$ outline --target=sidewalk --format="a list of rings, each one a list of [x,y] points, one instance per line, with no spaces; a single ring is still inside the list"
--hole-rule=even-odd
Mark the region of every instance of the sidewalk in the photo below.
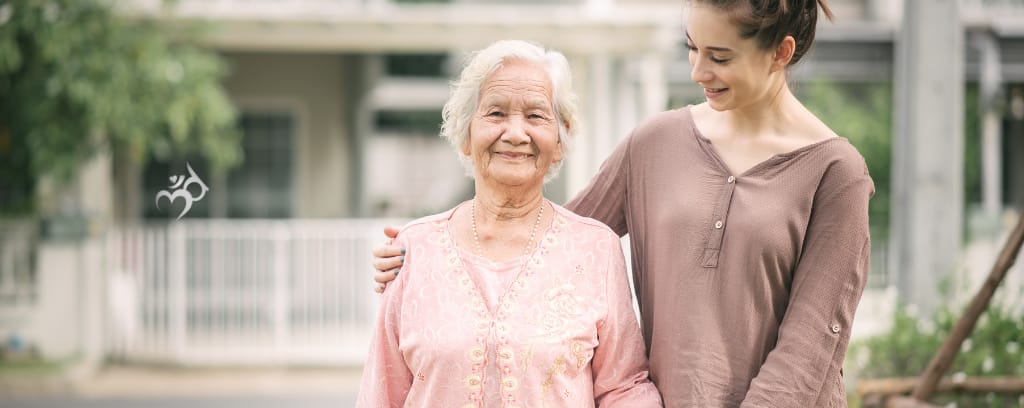
[[[276,367],[238,368],[195,368],[148,366],[106,366],[90,372],[71,370],[57,374],[16,376],[8,374],[0,377],[0,395],[10,398],[42,398],[65,397],[98,398],[178,397],[197,397],[251,395],[304,395],[357,394],[362,368],[280,368]]]

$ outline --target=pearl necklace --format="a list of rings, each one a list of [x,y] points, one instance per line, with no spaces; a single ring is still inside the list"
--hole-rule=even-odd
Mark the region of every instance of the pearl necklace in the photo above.
[[[539,205],[540,210],[529,237],[529,240],[524,248],[523,255],[528,255],[529,251],[535,240],[536,234],[544,212],[544,199],[542,198]],[[478,237],[475,213],[475,197],[471,204],[471,220],[472,230],[475,246],[478,254],[482,256],[486,256],[483,250]]]

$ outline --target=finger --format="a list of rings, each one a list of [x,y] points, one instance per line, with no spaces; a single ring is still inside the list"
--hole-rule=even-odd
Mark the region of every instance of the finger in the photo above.
[[[386,288],[386,284],[377,284],[374,289],[375,292],[379,294],[383,293],[384,292]]]
[[[384,228],[384,234],[390,238],[396,238],[399,232],[399,228],[392,226],[388,226]]]
[[[383,258],[398,257],[404,255],[404,250],[401,246],[395,245],[388,244],[384,245],[373,247],[372,253],[374,257],[379,258]]]
[[[404,257],[400,256],[395,257],[383,258],[373,258],[373,264],[374,268],[379,272],[389,271],[394,269],[399,268],[403,265],[404,261]]]
[[[382,272],[378,272],[374,274],[374,281],[379,283],[384,284],[393,280],[397,277],[400,270],[398,267],[393,269]]]

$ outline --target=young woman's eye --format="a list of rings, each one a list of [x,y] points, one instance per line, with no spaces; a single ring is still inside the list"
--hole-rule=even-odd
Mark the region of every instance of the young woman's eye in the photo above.
[[[724,64],[729,62],[729,60],[728,58],[722,59],[724,58],[711,57],[710,60],[715,63],[720,64]]]

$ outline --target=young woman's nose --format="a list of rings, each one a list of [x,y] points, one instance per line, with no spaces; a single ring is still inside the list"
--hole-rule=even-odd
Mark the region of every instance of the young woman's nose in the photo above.
[[[699,58],[694,58],[691,64],[691,80],[695,83],[699,84],[711,81],[713,79],[713,75],[710,71],[706,69],[706,63]]]

